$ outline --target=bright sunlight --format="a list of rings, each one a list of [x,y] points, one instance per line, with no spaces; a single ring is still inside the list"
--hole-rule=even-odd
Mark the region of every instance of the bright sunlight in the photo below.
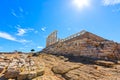
[[[85,7],[89,7],[90,5],[90,0],[73,0],[72,3],[72,4],[78,8],[79,9],[83,9]]]

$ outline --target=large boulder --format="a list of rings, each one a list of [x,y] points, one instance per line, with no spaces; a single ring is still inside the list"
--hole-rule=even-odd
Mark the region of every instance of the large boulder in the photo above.
[[[76,64],[68,62],[63,62],[65,63],[61,63],[56,66],[53,66],[52,71],[57,74],[64,74],[70,71],[71,70],[75,69],[80,67],[80,64]]]
[[[18,78],[16,79],[19,80],[30,80],[38,76],[42,76],[44,73],[44,71],[40,70],[36,71],[30,71],[22,72],[20,73]]]

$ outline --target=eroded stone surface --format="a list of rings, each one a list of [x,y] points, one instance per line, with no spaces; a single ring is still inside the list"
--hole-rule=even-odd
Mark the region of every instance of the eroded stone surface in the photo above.
[[[53,67],[52,70],[54,73],[59,74],[64,74],[68,72],[77,68],[81,68],[79,67],[83,65],[81,65],[68,62],[63,62],[65,63],[58,64],[58,65]]]
[[[39,61],[37,57],[29,57],[29,54],[4,54],[3,56],[3,53],[1,59],[0,64],[1,68],[0,73],[0,77],[4,76],[2,77],[9,79],[9,78],[12,79],[19,79],[17,80],[29,79],[36,78],[34,77],[40,76],[44,74],[44,70],[45,66],[43,63],[39,63]],[[7,62],[6,60],[7,58]]]
[[[9,63],[7,67],[2,67],[7,70],[3,73],[2,74],[0,79],[13,79],[22,80],[26,79],[33,80],[118,80],[120,79],[119,74],[120,76],[120,66],[119,64],[108,61],[99,60],[94,62],[95,63],[89,64],[84,64],[84,62],[70,62],[68,58],[64,58],[63,56],[57,56],[49,54],[47,54],[43,53],[38,56],[35,57],[31,56],[30,59],[32,63],[30,65],[29,63],[29,59],[26,59],[20,63],[20,65],[23,65],[25,62],[25,65],[23,66],[18,66],[19,64],[18,64],[14,62],[17,61],[22,58],[18,58],[18,60],[15,59],[14,61],[13,57],[13,63],[12,62],[11,60],[10,65]],[[103,65],[96,64],[95,62],[109,65],[113,65],[115,66],[111,67]],[[13,64],[14,63],[16,66],[14,67],[13,68]],[[4,63],[1,65],[4,66],[5,66]],[[2,69],[1,72],[3,71]],[[23,58],[21,59],[23,60]],[[83,61],[85,61],[84,59]],[[88,61],[87,59],[86,61]],[[10,61],[6,61],[8,62]]]

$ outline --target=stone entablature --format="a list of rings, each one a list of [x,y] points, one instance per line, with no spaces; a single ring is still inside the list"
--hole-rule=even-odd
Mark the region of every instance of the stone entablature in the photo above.
[[[83,30],[82,31],[72,35],[64,39],[58,40],[61,42],[63,42],[71,39],[75,37],[77,37],[85,33],[87,31]]]
[[[71,39],[79,36],[87,32],[84,30],[82,30],[82,31],[72,35],[64,39],[59,39],[58,41],[57,32],[56,30],[54,31],[47,37],[46,42],[46,47],[47,47],[58,42],[64,42]]]

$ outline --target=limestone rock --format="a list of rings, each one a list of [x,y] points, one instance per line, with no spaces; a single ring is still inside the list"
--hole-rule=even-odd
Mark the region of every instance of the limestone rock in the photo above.
[[[64,39],[58,40],[57,42],[53,40],[55,40],[58,38],[52,36],[57,36],[57,34],[50,34],[47,39],[46,41],[47,41],[46,45],[47,45],[45,49],[42,50],[42,52],[54,54],[59,55],[65,55],[80,56],[84,56],[94,58],[109,60],[120,60],[120,44],[113,41],[108,40],[94,34],[87,31],[83,31],[79,32],[68,37]]]
[[[109,67],[114,67],[115,63],[113,62],[100,60],[96,60],[98,61],[95,61],[95,64],[102,66]]]
[[[69,72],[69,71],[80,67],[80,65],[76,64],[68,63],[70,62],[64,62],[66,63],[62,63],[58,65],[53,67],[52,70],[54,73],[59,74],[63,74]]]
[[[27,79],[30,80],[38,76],[42,76],[44,73],[44,71],[39,71],[41,70],[37,71],[33,71],[29,72],[30,71],[26,72],[22,72],[20,73],[18,78],[16,79],[21,80]]]
[[[93,59],[90,61],[91,57],[89,60],[87,57],[74,57],[77,59],[85,58],[81,60],[83,61],[77,62],[69,62],[71,61],[70,59],[66,61],[62,55],[62,57],[57,55],[45,54],[46,53],[35,56],[31,56],[30,59],[26,57],[27,58],[22,57],[18,58],[14,58],[13,61],[11,59],[10,63],[11,63],[10,65],[8,60],[8,62],[4,61],[4,60],[0,62],[1,63],[0,68],[0,80],[34,80],[119,80],[120,78],[120,65],[113,62],[101,60],[98,60],[93,63],[90,62],[94,60]],[[82,63],[84,60],[88,62],[89,63]],[[114,67],[109,67],[112,65],[114,65]],[[8,67],[5,66],[9,65],[8,66]],[[14,65],[16,66],[13,66]]]
[[[16,79],[18,77],[19,73],[19,71],[13,70],[7,70],[4,74],[5,79],[6,78],[10,78],[13,79],[15,78]]]

